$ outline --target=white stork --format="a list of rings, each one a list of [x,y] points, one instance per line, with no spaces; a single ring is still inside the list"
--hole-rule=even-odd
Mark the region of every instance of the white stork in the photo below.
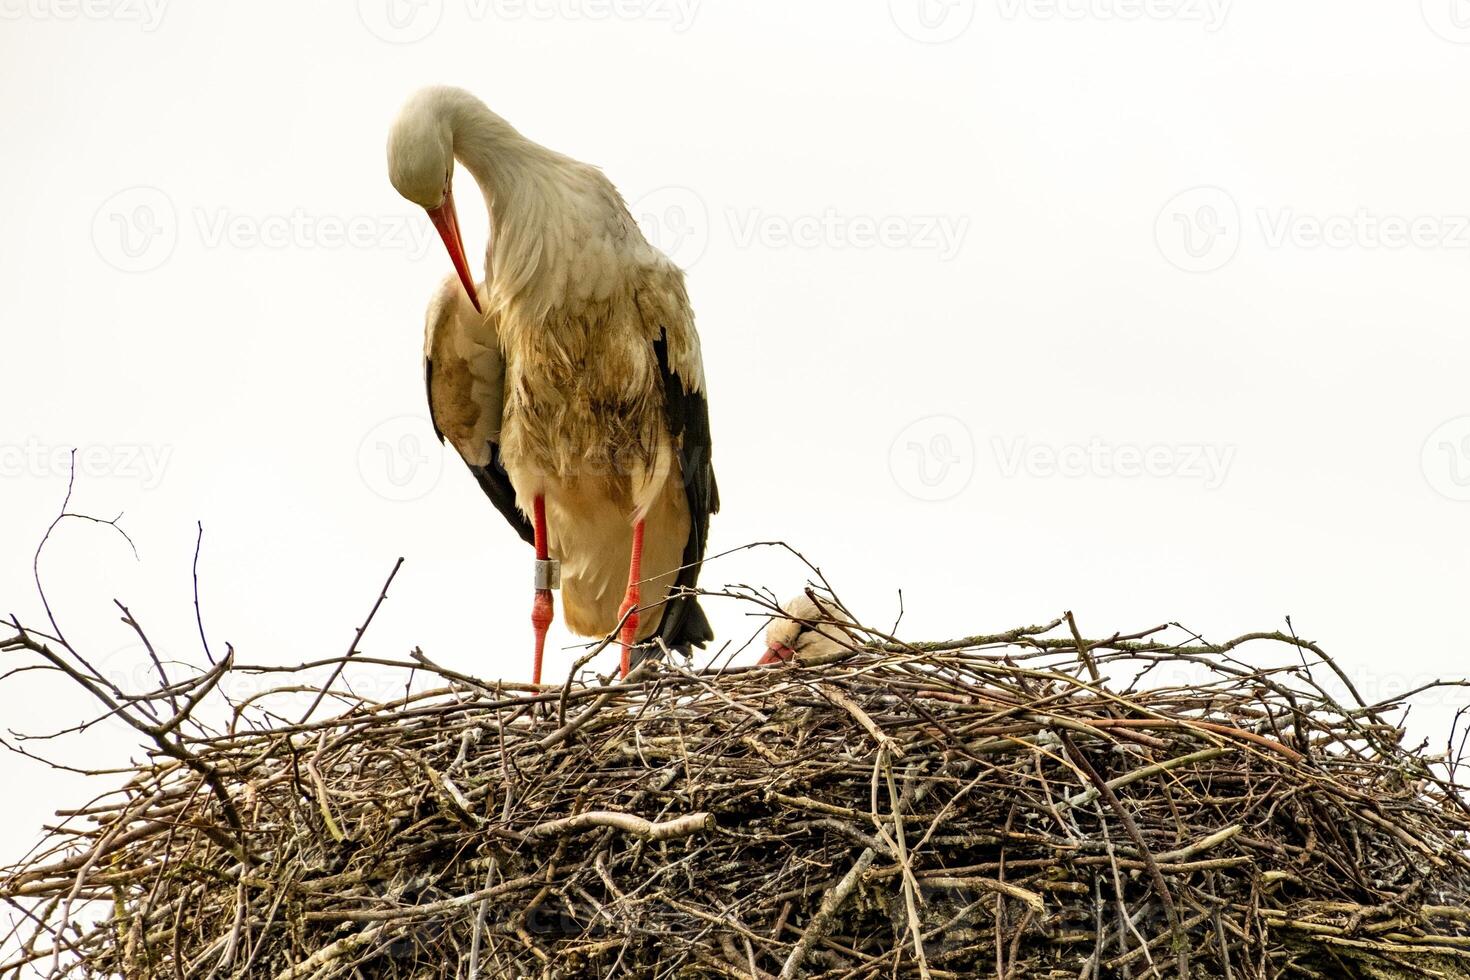
[[[546,633],[553,617],[552,588],[564,589],[564,619],[572,632],[604,636],[621,625],[622,673],[630,669],[632,647],[658,639],[673,649],[704,644],[714,637],[708,621],[692,593],[705,551],[709,516],[718,510],[700,346],[680,269],[645,240],[617,190],[601,171],[529,141],[467,91],[435,86],[413,95],[392,126],[388,144],[389,178],[402,196],[426,209],[446,245],[464,293],[441,289],[429,311],[425,371],[434,423],[465,460],[496,507],[536,550],[534,682],[539,684]],[[456,159],[478,183],[491,217],[484,283],[478,296],[460,236],[451,188]]]
[[[765,636],[768,649],[757,664],[768,665],[790,661],[799,662],[815,658],[825,659],[837,656],[853,647],[855,640],[841,624],[850,624],[851,620],[836,603],[803,593],[782,604],[783,617],[774,619],[767,628]]]

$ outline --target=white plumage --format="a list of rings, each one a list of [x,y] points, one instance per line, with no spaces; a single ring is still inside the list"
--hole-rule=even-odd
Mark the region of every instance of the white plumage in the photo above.
[[[538,499],[544,500],[549,556],[560,561],[566,621],[575,632],[596,636],[616,628],[625,594],[645,607],[629,640],[658,635],[673,647],[710,639],[708,622],[692,597],[666,601],[674,589],[692,587],[704,549],[708,517],[717,507],[699,341],[680,270],[645,240],[620,196],[601,171],[527,140],[470,94],[453,88],[431,88],[414,95],[393,126],[388,151],[390,177],[401,194],[429,210],[446,241],[466,291],[472,288],[458,233],[451,183],[456,158],[477,181],[490,214],[491,234],[477,312],[466,294],[442,287],[431,306],[426,349],[431,408],[440,431],[459,451],[503,513],[507,486],[521,515],[517,530],[525,537]],[[624,590],[637,523],[645,521],[640,589]]]
[[[765,636],[768,650],[759,663],[770,664],[793,660],[797,662],[834,657],[852,648],[855,639],[843,624],[851,624],[851,620],[835,602],[803,593],[781,605],[784,616],[773,619],[767,628]]]

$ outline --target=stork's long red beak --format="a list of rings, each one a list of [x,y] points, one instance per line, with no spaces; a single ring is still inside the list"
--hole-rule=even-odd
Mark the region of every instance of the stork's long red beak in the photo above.
[[[428,214],[445,245],[458,275],[476,311],[482,312],[476,293],[473,277],[470,272],[459,228],[451,190],[447,190],[443,203],[439,207],[427,209]]]

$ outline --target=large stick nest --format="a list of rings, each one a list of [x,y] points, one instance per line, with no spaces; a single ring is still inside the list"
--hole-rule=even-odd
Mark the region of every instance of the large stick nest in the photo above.
[[[1085,642],[1070,619],[951,643],[910,644],[853,624],[840,626],[847,649],[814,664],[699,671],[673,657],[639,667],[625,682],[592,678],[542,690],[477,681],[416,655],[400,664],[357,655],[266,676],[286,694],[329,687],[329,699],[303,724],[259,693],[207,712],[244,668],[231,659],[146,695],[122,691],[54,641],[23,629],[0,646],[69,673],[154,746],[129,781],[66,818],[22,865],[0,870],[0,895],[17,914],[0,975],[326,978],[605,977],[1228,977],[1470,977],[1470,816],[1456,758],[1408,749],[1386,706],[1355,703],[1351,681],[1313,645],[1282,634],[1257,634],[1224,644],[1165,643],[1157,632]],[[400,673],[398,699],[350,694],[353,670]],[[1235,658],[1245,640],[1291,652],[1292,667],[1260,671]]]

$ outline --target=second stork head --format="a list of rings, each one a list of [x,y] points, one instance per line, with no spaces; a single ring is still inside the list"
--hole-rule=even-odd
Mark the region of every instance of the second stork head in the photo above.
[[[844,625],[852,621],[835,602],[804,593],[782,604],[783,617],[773,619],[766,632],[767,650],[758,664],[767,665],[790,661],[796,662],[839,655],[856,643]]]

